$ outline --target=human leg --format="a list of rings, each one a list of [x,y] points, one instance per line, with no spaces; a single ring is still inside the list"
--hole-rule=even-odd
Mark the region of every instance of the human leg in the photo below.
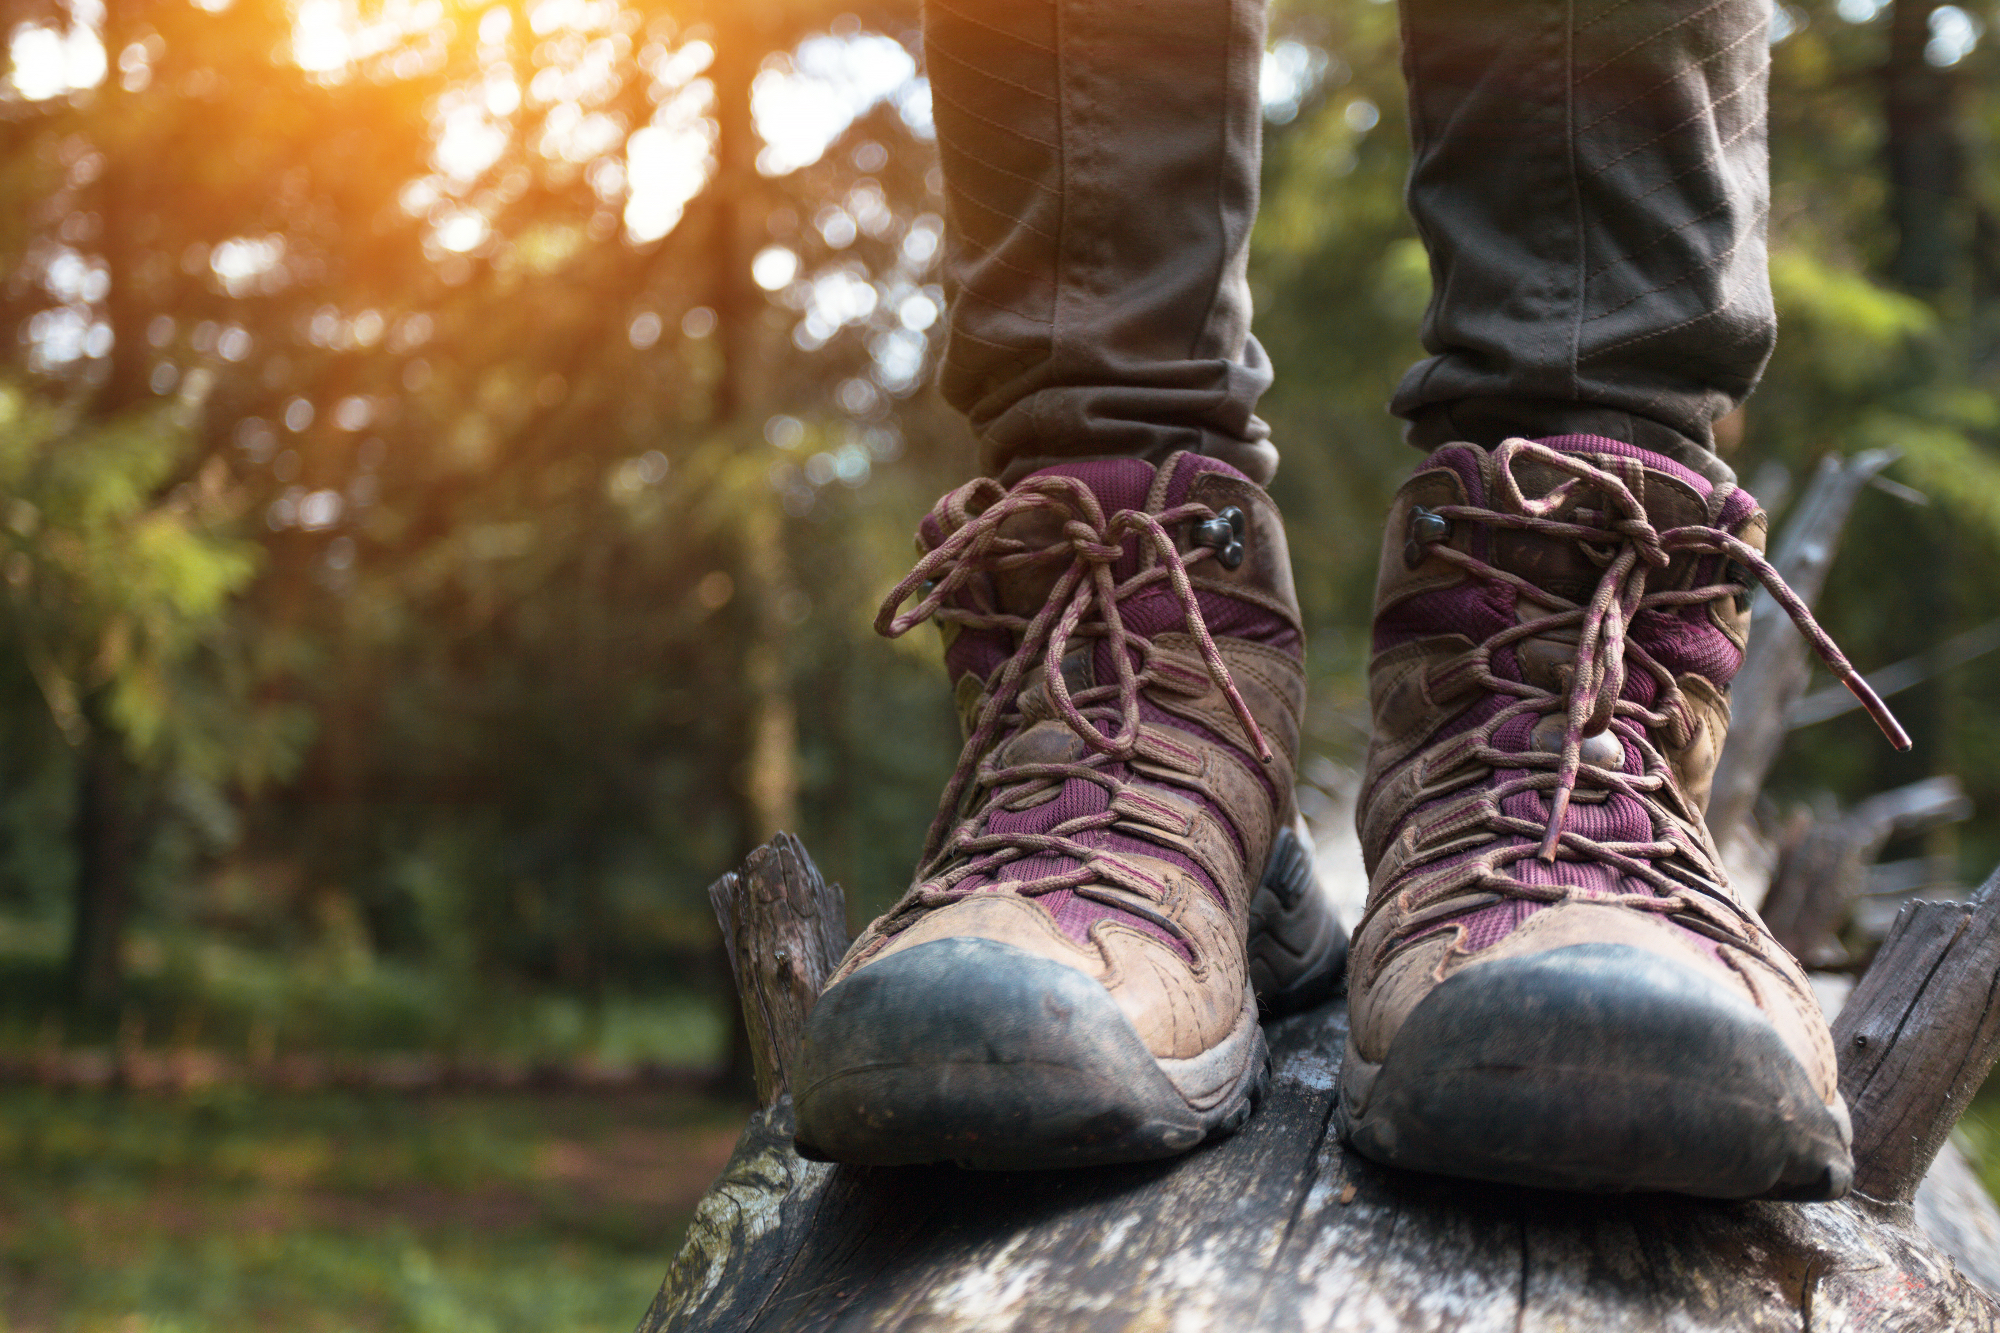
[[[1269,482],[1277,459],[1254,404],[1271,379],[1262,350],[1251,336],[1245,261],[1257,200],[1261,116],[1257,93],[1265,30],[1264,0],[932,0],[925,6],[925,44],[950,221],[945,262],[953,299],[939,385],[979,435],[983,470],[1010,482],[1046,463],[1081,457],[1140,457],[1156,464],[1180,449],[1223,459],[1261,485]]]
[[[938,619],[967,741],[908,893],[858,939],[810,1015],[793,1081],[801,1151],[863,1164],[956,1160],[983,1167],[1050,1167],[1166,1156],[1238,1125],[1268,1076],[1258,1004],[1314,1001],[1336,981],[1345,941],[1317,893],[1291,796],[1303,699],[1302,636],[1280,517],[1261,487],[1277,461],[1253,405],[1269,377],[1249,330],[1243,255],[1255,202],[1261,4],[1240,0],[931,0],[926,41],[949,207],[948,268],[954,290],[942,387],[979,432],[985,477],[945,496],[919,531],[924,556],[877,619],[888,634]]]
[[[1712,457],[1712,423],[1747,397],[1770,354],[1776,330],[1766,267],[1768,6],[1752,0],[1402,0],[1414,159],[1407,197],[1438,279],[1422,332],[1429,358],[1404,377],[1391,409],[1408,420],[1411,442],[1427,450],[1460,439],[1491,446],[1504,437],[1596,434],[1639,445],[1721,482],[1728,474]]]
[[[1800,969],[1729,886],[1701,815],[1729,719],[1727,684],[1743,658],[1749,590],[1776,577],[1762,559],[1766,517],[1708,450],[1712,420],[1747,395],[1768,355],[1773,329],[1762,257],[1764,7],[1747,0],[1404,0],[1416,155],[1410,199],[1439,280],[1424,331],[1431,357],[1404,380],[1395,404],[1432,455],[1398,494],[1383,545],[1370,682],[1376,723],[1358,817],[1372,893],[1354,942],[1340,1108],[1355,1147],[1394,1165],[1545,1187],[1803,1198],[1838,1197],[1851,1176],[1848,1126],[1828,1030]],[[1837,672],[1854,674],[1795,602],[1792,609]]]

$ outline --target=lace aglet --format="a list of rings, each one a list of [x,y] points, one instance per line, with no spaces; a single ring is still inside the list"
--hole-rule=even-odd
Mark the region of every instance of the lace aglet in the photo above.
[[[1850,670],[1841,677],[1842,682],[1867,712],[1897,751],[1909,751],[1914,743],[1877,693],[1862,677]]]

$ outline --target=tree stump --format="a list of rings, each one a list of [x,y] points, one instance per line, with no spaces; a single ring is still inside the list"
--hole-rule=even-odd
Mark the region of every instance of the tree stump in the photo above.
[[[947,1167],[865,1169],[803,1162],[793,1151],[783,1072],[802,1010],[792,997],[833,965],[840,893],[823,885],[797,841],[782,836],[716,888],[753,1029],[768,1049],[758,1057],[764,1102],[699,1211],[640,1332],[735,1330],[1297,1330],[1390,1333],[1419,1330],[1717,1331],[2000,1330],[2000,1303],[1978,1279],[2000,1283],[2000,1214],[1951,1150],[1919,1189],[1933,1155],[2000,1048],[2000,891],[1990,885],[1976,904],[1912,904],[1840,1019],[1844,1087],[1854,1104],[1862,1192],[1833,1204],[1722,1203],[1667,1196],[1589,1197],[1489,1186],[1385,1169],[1347,1152],[1332,1129],[1333,1087],[1347,1025],[1344,1000],[1266,1025],[1275,1067],[1270,1096],[1238,1135],[1168,1162],[1052,1173],[975,1173]]]

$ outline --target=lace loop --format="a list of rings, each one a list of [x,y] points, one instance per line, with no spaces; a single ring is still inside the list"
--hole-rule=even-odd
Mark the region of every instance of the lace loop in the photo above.
[[[875,617],[876,631],[897,638],[928,619],[1014,634],[1017,645],[988,689],[927,836],[920,877],[928,877],[954,857],[973,852],[975,859],[953,866],[944,878],[952,884],[1026,854],[1051,853],[1077,860],[1079,868],[1012,885],[1016,891],[1034,893],[1091,883],[1093,850],[1073,841],[1075,834],[1113,823],[1120,816],[1109,810],[1040,835],[950,833],[969,791],[977,787],[1030,784],[1010,805],[1029,802],[1034,788],[1081,777],[1115,789],[1119,780],[1097,771],[1095,764],[1133,759],[1142,746],[1139,694],[1151,677],[1133,663],[1146,658],[1150,642],[1127,627],[1120,606],[1147,588],[1164,582],[1179,604],[1209,679],[1222,691],[1257,756],[1268,764],[1274,754],[1239,691],[1203,616],[1186,564],[1215,555],[1201,546],[1182,556],[1169,527],[1188,520],[1216,518],[1209,506],[1189,503],[1158,514],[1122,508],[1107,517],[1095,494],[1079,478],[1040,474],[1007,489],[988,478],[970,483],[947,496],[937,511],[950,531],[888,594]],[[1050,708],[1087,750],[1083,762],[1003,765],[994,750],[1003,728],[1021,721],[1020,698],[1036,665]],[[1037,568],[1059,568],[1053,586],[1032,618],[1010,614],[992,604],[979,577]],[[1078,636],[1105,641],[1116,680],[1073,693],[1062,671],[1062,658]],[[1008,520],[1043,511],[1060,520],[1059,537],[1034,544],[1001,532]],[[1120,583],[1113,570],[1134,537],[1141,551],[1140,572]]]
[[[1726,530],[1698,524],[1657,531],[1643,507],[1644,470],[1637,460],[1617,459],[1622,476],[1578,457],[1527,440],[1510,438],[1495,450],[1497,508],[1448,504],[1435,510],[1440,516],[1576,542],[1588,553],[1609,546],[1589,601],[1575,604],[1507,571],[1444,544],[1430,551],[1476,577],[1509,586],[1539,605],[1555,605],[1553,613],[1521,622],[1489,640],[1475,669],[1488,687],[1528,697],[1502,714],[1561,711],[1566,724],[1537,857],[1553,863],[1564,845],[1621,865],[1630,858],[1606,855],[1604,847],[1565,833],[1566,818],[1579,781],[1587,776],[1595,789],[1620,790],[1629,784],[1615,773],[1583,764],[1582,739],[1605,732],[1623,711],[1647,712],[1623,699],[1628,657],[1652,675],[1661,687],[1662,708],[1645,719],[1652,726],[1685,708],[1675,678],[1628,638],[1631,624],[1642,611],[1684,607],[1741,591],[1736,583],[1648,593],[1646,585],[1650,572],[1666,569],[1676,555],[1722,555],[1767,588],[1836,677],[1854,694],[1896,748],[1909,749],[1910,738],[1764,556]],[[1494,679],[1489,665],[1491,648],[1573,626],[1578,633],[1572,666],[1558,695]],[[1569,475],[1540,498],[1527,497],[1514,471],[1527,458]],[[1552,517],[1582,488],[1605,496],[1606,511],[1576,509],[1574,522]]]

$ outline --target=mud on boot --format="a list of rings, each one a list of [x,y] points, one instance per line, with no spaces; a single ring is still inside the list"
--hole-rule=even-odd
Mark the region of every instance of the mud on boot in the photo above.
[[[1032,474],[1010,488],[979,480],[944,497],[920,529],[921,561],[885,604],[877,629],[899,635],[927,618],[939,622],[966,740],[909,892],[856,940],[809,1017],[793,1082],[800,1152],[862,1165],[952,1161],[983,1168],[1048,1168],[1169,1156],[1242,1124],[1269,1079],[1248,944],[1255,896],[1283,945],[1265,951],[1259,980],[1283,1001],[1329,993],[1341,965],[1345,940],[1309,885],[1310,861],[1295,832],[1292,793],[1304,689],[1300,625],[1281,520],[1265,492],[1219,461],[1183,453],[1156,467],[1134,459],[1069,463]]]
[[[1748,493],[1616,440],[1571,436],[1439,449],[1399,491],[1383,542],[1370,680],[1375,728],[1357,816],[1371,892],[1350,956],[1350,1034],[1340,1079],[1341,1114],[1352,1146],[1381,1163],[1554,1189],[1807,1199],[1838,1198],[1851,1181],[1850,1132],[1827,1025],[1798,965],[1729,886],[1702,815],[1729,719],[1727,685],[1743,659],[1749,588],[1765,584],[1896,740],[1901,731],[1762,557],[1766,518]]]

